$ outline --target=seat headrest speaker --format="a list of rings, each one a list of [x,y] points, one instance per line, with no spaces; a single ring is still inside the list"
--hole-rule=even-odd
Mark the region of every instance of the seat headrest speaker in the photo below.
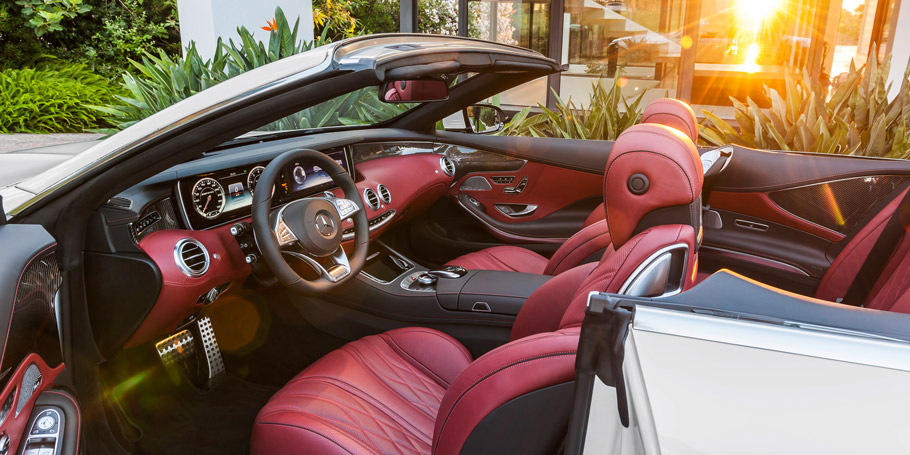
[[[689,137],[677,129],[657,124],[642,124],[631,127],[621,134],[613,146],[605,169],[604,196],[606,216],[614,248],[618,249],[635,234],[653,226],[667,224],[690,224],[700,234],[701,224],[701,193],[704,179],[702,167],[696,147]]]

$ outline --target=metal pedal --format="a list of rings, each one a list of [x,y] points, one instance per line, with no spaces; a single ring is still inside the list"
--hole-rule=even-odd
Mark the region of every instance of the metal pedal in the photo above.
[[[184,330],[157,343],[156,346],[160,359],[165,366],[178,365],[185,365],[195,354],[195,344],[193,334],[188,330]]]
[[[198,387],[204,389],[212,389],[225,375],[225,367],[210,318],[206,317],[200,319],[188,329],[179,332],[157,343],[156,348],[162,362],[175,382],[182,376]]]
[[[206,388],[210,388],[217,384],[225,375],[225,369],[223,361],[212,324],[210,318],[205,317],[197,320],[197,326],[204,353],[205,366],[204,373],[207,373],[207,377],[201,378],[205,383]]]

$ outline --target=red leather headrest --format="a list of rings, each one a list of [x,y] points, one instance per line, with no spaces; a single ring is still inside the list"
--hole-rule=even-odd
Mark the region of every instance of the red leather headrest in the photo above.
[[[635,234],[643,218],[659,209],[680,207],[684,213],[690,213],[699,220],[701,207],[689,207],[700,198],[703,182],[703,170],[695,144],[685,134],[673,128],[655,124],[642,124],[631,127],[620,135],[612,147],[605,172],[604,191],[605,211],[614,249],[618,249]],[[669,224],[690,224],[673,222]],[[701,226],[693,226],[698,230]]]
[[[659,124],[671,127],[680,131],[687,135],[692,142],[697,144],[698,140],[698,124],[695,113],[689,105],[679,100],[667,98],[663,98],[653,102],[645,109],[642,119],[642,123]]]

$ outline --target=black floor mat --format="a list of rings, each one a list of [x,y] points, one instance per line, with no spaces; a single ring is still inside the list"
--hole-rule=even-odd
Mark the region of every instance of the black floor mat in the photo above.
[[[326,353],[343,345],[345,341],[319,331],[305,321],[289,307],[282,289],[254,290],[240,288],[222,299],[208,312],[220,344],[228,376],[209,392],[202,392],[187,381],[184,376],[163,367],[153,346],[147,345],[121,352],[101,367],[109,403],[119,405],[123,412],[109,410],[112,423],[129,419],[130,423],[122,423],[124,439],[135,439],[127,445],[134,454],[190,454],[195,455],[220,454],[248,454],[252,427],[256,415],[271,396],[292,377]],[[136,433],[131,427],[139,427]]]
[[[163,368],[159,366],[146,372],[141,380],[127,391],[118,392],[118,401],[142,433],[141,438],[134,443],[134,454],[248,454],[251,432],[256,414],[278,388],[248,382],[234,376],[228,376],[212,390],[204,393],[185,383],[176,384]]]

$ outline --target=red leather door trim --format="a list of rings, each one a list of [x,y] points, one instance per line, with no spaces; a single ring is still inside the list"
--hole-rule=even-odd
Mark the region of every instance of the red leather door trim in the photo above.
[[[599,196],[604,176],[566,169],[534,162],[528,162],[519,171],[503,172],[504,171],[472,173],[461,177],[449,191],[449,195],[467,194],[483,204],[486,208],[486,213],[496,220],[505,223],[523,223],[532,222],[548,215],[577,201],[594,196]],[[520,204],[531,204],[539,206],[532,215],[514,218],[504,215],[492,207],[497,203]],[[493,190],[483,191],[463,191],[459,189],[466,179],[475,176],[483,176],[490,182]],[[516,195],[503,193],[504,188],[517,185],[525,177],[529,178],[524,192]],[[516,177],[511,184],[496,184],[489,178],[506,175]]]

